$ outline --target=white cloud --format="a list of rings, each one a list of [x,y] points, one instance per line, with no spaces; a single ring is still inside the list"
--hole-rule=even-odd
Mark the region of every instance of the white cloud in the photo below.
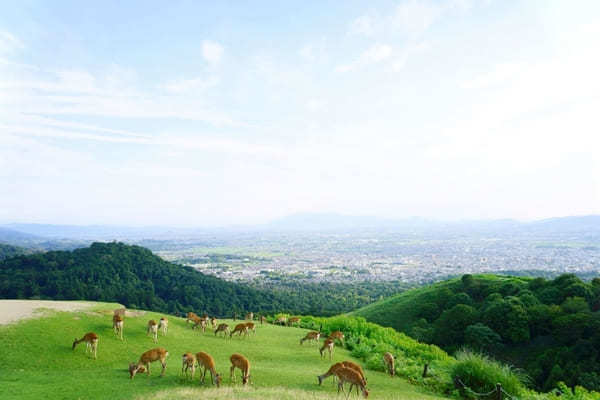
[[[392,26],[396,29],[410,35],[418,35],[424,32],[442,16],[443,10],[443,5],[426,1],[408,0],[399,4],[396,8],[395,12],[391,18]]]
[[[370,47],[361,54],[358,59],[349,64],[341,65],[335,68],[337,72],[346,72],[363,67],[369,65],[379,63],[389,58],[392,54],[393,50],[391,46],[386,44],[376,43]]]
[[[219,84],[219,78],[215,76],[211,76],[207,78],[200,78],[171,80],[160,86],[162,88],[168,92],[178,94],[197,90],[201,91],[215,86]]]
[[[213,41],[207,40],[202,41],[202,55],[205,60],[212,64],[216,64],[220,62],[222,58],[224,52],[224,48],[218,43]]]
[[[17,37],[10,33],[5,31],[0,31],[0,54],[4,54],[11,53],[18,49],[23,49],[24,45]]]

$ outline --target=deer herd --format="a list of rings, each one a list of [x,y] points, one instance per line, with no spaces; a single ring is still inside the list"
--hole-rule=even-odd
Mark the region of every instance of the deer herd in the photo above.
[[[365,398],[370,394],[366,387],[367,381],[360,365],[350,361],[344,361],[333,364],[324,374],[317,377],[319,386],[328,377],[333,376],[338,386],[338,392],[344,392],[344,384],[349,383],[347,399],[355,386],[357,395],[360,390]],[[221,332],[224,338],[231,338],[236,334],[240,337],[246,337],[256,333],[256,325],[251,321],[255,318],[252,312],[246,314],[246,322],[236,324],[232,331],[226,323],[219,323],[215,317],[210,318],[205,314],[201,317],[192,312],[187,312],[186,323],[192,323],[192,330],[201,329],[204,333],[209,325],[216,336]],[[200,382],[204,383],[207,370],[210,374],[212,384],[220,388],[222,377],[217,372],[214,358],[206,352],[186,352],[182,357],[182,366],[181,375],[188,379],[194,380],[196,368],[200,368]],[[137,363],[129,363],[129,375],[132,380],[137,373],[145,373],[150,376],[150,364],[159,360],[162,367],[160,376],[164,375],[166,368],[166,359],[169,355],[168,351],[160,346],[142,353]],[[241,354],[235,353],[230,356],[230,381],[235,383],[235,376],[234,372],[236,368],[241,371],[242,385],[250,383],[250,361]],[[319,350],[322,359],[328,351],[330,362],[333,357],[334,348],[337,341],[344,345],[344,334],[340,331],[333,331],[326,338]],[[154,320],[149,320],[146,329],[146,336],[150,335],[154,343],[158,343],[158,332],[165,336],[168,332],[168,320],[163,316],[158,323]],[[93,332],[88,332],[80,339],[75,338],[72,347],[73,351],[79,343],[86,342],[85,354],[89,353],[97,360],[98,335]],[[125,308],[114,310],[113,319],[113,330],[116,337],[123,341]],[[300,341],[300,345],[307,341],[311,344],[319,345],[322,334],[320,327],[318,331],[309,331]],[[383,355],[383,363],[387,373],[391,376],[395,376],[394,356],[388,352]],[[302,320],[298,317],[278,317],[272,323],[290,326],[299,325]],[[260,324],[268,322],[264,316],[259,316]]]

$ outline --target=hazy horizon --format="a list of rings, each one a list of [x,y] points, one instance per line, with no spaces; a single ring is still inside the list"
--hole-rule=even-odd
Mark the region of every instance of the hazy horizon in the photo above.
[[[554,217],[600,214],[600,95],[600,1],[582,1],[575,4],[559,1],[442,0],[438,1],[400,0],[396,1],[233,4],[117,2],[91,3],[30,1],[0,4],[0,224],[19,223],[179,227],[253,225],[300,213],[327,213],[395,219],[417,217],[439,220],[536,220]]]

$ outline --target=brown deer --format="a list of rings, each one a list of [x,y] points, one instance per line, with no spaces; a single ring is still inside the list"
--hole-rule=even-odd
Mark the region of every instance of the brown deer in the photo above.
[[[201,328],[204,333],[206,329],[206,320],[197,316],[196,316],[192,318],[192,320],[194,324],[191,329],[195,329],[199,327]]]
[[[87,333],[80,339],[75,338],[72,347],[73,351],[77,345],[82,342],[86,342],[86,348],[85,353],[87,354],[89,350],[92,354],[93,352],[94,359],[97,359],[97,353],[98,335],[92,332]]]
[[[395,374],[394,359],[394,357],[391,353],[387,352],[383,355],[383,360],[386,368],[388,372],[391,376],[392,378]]]
[[[151,333],[154,343],[157,343],[158,339],[157,338],[158,331],[158,327],[157,323],[153,320],[151,320],[148,322],[147,329],[147,336]]]
[[[150,363],[157,361],[161,361],[160,362],[162,366],[162,371],[160,376],[164,375],[166,367],[166,357],[170,354],[163,348],[156,348],[147,351],[141,355],[139,361],[135,364],[130,364],[129,373],[130,371],[130,379],[133,379],[137,372],[144,372],[140,370],[142,366],[146,370],[148,377],[150,374]]]
[[[125,317],[126,312],[126,308],[119,308],[114,310],[113,315],[118,315],[122,317]]]
[[[244,336],[247,336],[248,332],[248,328],[245,323],[240,323],[235,326],[234,330],[230,332],[230,338],[231,338],[233,334],[238,333],[238,336],[241,336],[243,332]]]
[[[339,339],[343,347],[344,345],[344,334],[340,331],[334,331],[329,334],[329,338],[333,339],[334,340]]]
[[[194,322],[196,318],[200,318],[193,312],[188,312],[187,315],[186,321],[187,323],[192,322]]]
[[[213,331],[214,330],[216,329],[218,324],[217,323],[217,319],[214,317],[213,316],[210,320]]]
[[[317,343],[318,345],[320,338],[320,332],[312,331],[310,332],[308,332],[304,338],[300,339],[300,345],[302,345],[304,341],[308,340],[311,342]]]
[[[329,358],[331,361],[335,344],[333,339],[329,338],[327,338],[322,346],[319,351],[322,358],[324,356],[324,352],[326,349],[329,353]]]
[[[158,328],[158,329],[162,332],[163,336],[166,336],[168,329],[168,321],[165,317],[161,317],[159,321]]]
[[[275,324],[284,325],[287,323],[287,318],[285,316],[281,316],[276,319]]]
[[[242,373],[242,382],[244,386],[249,382],[250,376],[250,362],[243,355],[235,353],[230,358],[231,365],[230,370],[230,377],[233,382],[235,382],[235,376],[234,372],[235,368],[239,368]]]
[[[256,328],[254,323],[252,322],[248,322],[245,324],[247,329],[247,333],[249,333],[251,330],[255,335],[256,331]]]
[[[228,324],[224,323],[220,323],[222,324],[219,324],[215,331],[215,335],[216,337],[219,332],[223,332],[224,334],[224,338],[229,332],[229,328]]]
[[[191,369],[191,379],[193,380],[195,374],[196,364],[196,356],[192,353],[187,353],[183,354],[182,359],[182,374],[185,374],[186,378],[188,377],[188,369]]]
[[[250,312],[246,314],[245,319],[248,320],[252,321],[254,318],[254,313],[252,312]]]
[[[201,382],[204,383],[205,379],[206,371],[210,371],[211,377],[211,381],[214,386],[215,382],[217,387],[220,387],[221,381],[221,376],[216,371],[214,358],[209,354],[204,352],[200,352],[196,354],[196,358],[199,366],[203,368],[203,373],[201,378]]]
[[[324,380],[330,376],[334,375],[334,380],[336,376],[335,372],[339,369],[344,367],[343,363],[340,362],[333,364],[325,374],[317,376],[319,383],[320,386]]]
[[[268,322],[267,321],[267,320],[265,316],[261,315],[260,317],[260,321],[261,325]]]
[[[361,366],[358,364],[348,360],[344,361],[342,363],[345,367],[353,369],[358,372],[365,381],[366,383],[366,380],[364,372]]]
[[[117,314],[113,315],[113,329],[115,334],[122,340],[123,340],[123,330],[124,324],[123,317],[120,315]]]
[[[346,399],[348,399],[354,385],[360,388],[365,398],[370,394],[366,388],[366,381],[362,377],[360,373],[355,370],[351,368],[344,367],[336,370],[335,373],[338,379],[338,394],[340,390],[344,392],[343,386],[346,382],[350,383],[350,387],[347,394]]]
[[[289,318],[288,322],[288,326],[293,326],[300,323],[301,319],[298,317],[291,317],[293,318]]]

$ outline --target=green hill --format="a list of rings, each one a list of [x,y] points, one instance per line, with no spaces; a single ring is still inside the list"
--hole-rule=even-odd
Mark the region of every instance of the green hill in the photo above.
[[[19,255],[32,253],[32,251],[28,249],[17,246],[10,245],[8,244],[0,243],[0,260],[1,260]]]
[[[306,344],[300,347],[299,340],[306,333],[306,329],[258,324],[255,336],[227,339],[217,337],[209,330],[205,333],[191,329],[184,319],[169,316],[169,331],[166,337],[160,335],[156,346],[144,330],[149,319],[157,320],[164,315],[150,312],[125,318],[124,341],[117,339],[112,332],[111,317],[116,304],[98,303],[95,308],[78,312],[48,312],[44,318],[27,320],[14,324],[0,327],[0,383],[3,400],[48,398],[81,399],[177,399],[187,396],[209,398],[298,399],[330,399],[339,398],[331,378],[319,387],[316,376],[325,372],[332,362],[321,359],[316,346]],[[438,395],[431,394],[401,378],[391,378],[383,373],[366,370],[371,399],[441,399]],[[208,385],[199,385],[198,374],[192,383],[181,378],[181,354],[188,352],[206,351],[214,356],[217,369],[223,376],[223,388],[212,388],[208,377]],[[160,365],[152,364],[152,376],[138,375],[130,382],[127,369],[128,363],[136,361],[142,352],[158,346],[166,348],[169,352],[165,377],[159,377]],[[229,378],[229,356],[236,352],[243,354],[251,361],[251,387],[243,389],[240,383],[232,384]],[[73,339],[93,330],[99,335],[98,360],[85,356],[85,346],[81,345],[72,352],[71,347]],[[345,349],[336,348],[333,362],[349,359],[357,361]]]
[[[561,380],[571,386],[580,385],[596,391],[600,390],[600,295],[600,278],[587,283],[573,275],[565,274],[553,280],[487,275],[466,275],[459,279],[453,279],[418,289],[414,289],[367,306],[352,313],[375,323],[394,328],[424,342],[435,344],[451,352],[466,347],[487,353],[502,361],[525,369],[539,390],[550,390]]]

